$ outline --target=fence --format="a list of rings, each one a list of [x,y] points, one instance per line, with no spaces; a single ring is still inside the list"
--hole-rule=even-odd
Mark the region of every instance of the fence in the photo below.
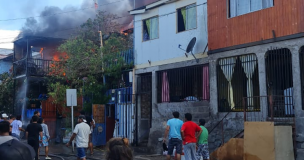
[[[209,71],[208,64],[205,65],[201,65],[182,68],[173,69],[161,71],[157,71],[157,82],[158,86],[157,90],[158,94],[158,103],[167,102],[173,102],[190,101],[194,101],[209,100]]]
[[[271,121],[276,123],[285,124],[294,123],[294,109],[293,100],[292,102],[293,97],[291,96],[273,96],[272,95],[268,96],[246,97],[243,98],[244,121]],[[260,103],[263,107],[259,108],[251,106],[247,106],[249,101],[252,101],[256,103]]]

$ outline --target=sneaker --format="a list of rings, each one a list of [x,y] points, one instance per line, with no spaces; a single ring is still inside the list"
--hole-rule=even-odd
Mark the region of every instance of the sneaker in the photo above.
[[[48,157],[44,158],[48,160],[53,159],[49,157]]]

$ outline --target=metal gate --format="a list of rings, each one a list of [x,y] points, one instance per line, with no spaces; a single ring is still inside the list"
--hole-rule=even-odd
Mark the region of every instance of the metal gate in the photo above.
[[[292,58],[290,50],[286,48],[276,48],[268,50],[265,56],[266,71],[267,87],[267,93],[269,98],[268,101],[268,116],[270,116],[271,110],[269,102],[271,102],[271,105],[274,106],[273,111],[273,116],[276,117],[290,116],[294,116],[293,93],[293,85],[292,62]]]
[[[137,113],[136,115],[140,117],[138,117],[136,122],[137,122],[136,126],[138,127],[136,131],[136,143],[141,143],[139,142],[147,141],[149,137],[150,129],[152,126],[152,76],[151,72],[146,74],[141,74],[137,79],[137,93],[136,97],[137,103]]]
[[[135,108],[136,102],[136,96],[131,92],[133,92],[132,87],[127,87],[129,88],[123,88],[112,90],[111,91],[111,99],[109,103],[110,104],[115,107],[114,112],[115,119],[116,121],[114,129],[115,130],[111,133],[107,132],[109,134],[114,137],[123,137],[128,138],[130,142],[134,142],[135,133],[136,111],[136,106]],[[113,110],[109,108],[107,108],[106,113],[107,111],[107,116],[111,116]]]
[[[92,137],[92,141],[94,146],[101,146],[106,145],[106,128],[105,105],[93,104],[93,117],[95,121],[96,126],[94,130],[93,129]]]

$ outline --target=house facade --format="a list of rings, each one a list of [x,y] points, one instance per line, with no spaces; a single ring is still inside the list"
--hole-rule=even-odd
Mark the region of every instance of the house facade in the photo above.
[[[130,14],[134,15],[134,53],[135,59],[134,63],[135,67],[134,71],[133,92],[136,96],[136,120],[135,139],[138,143],[147,144],[148,148],[150,152],[159,153],[161,152],[162,141],[167,121],[173,117],[172,112],[176,111],[180,112],[180,119],[183,119],[185,113],[192,113],[194,121],[198,121],[199,117],[209,120],[209,109],[210,105],[209,100],[209,70],[207,52],[207,0],[179,0],[175,1],[169,0],[160,0],[145,6],[130,11]],[[196,42],[192,50],[193,56],[191,52],[185,53],[189,43],[195,36]]]
[[[7,72],[10,72],[10,70],[12,67],[12,61],[13,53],[12,49],[1,49],[0,47],[0,74]]]
[[[211,115],[218,115],[219,119],[225,117],[223,128],[237,129],[242,130],[241,127],[244,121],[274,121],[275,125],[292,125],[294,134],[293,141],[296,155],[298,160],[304,158],[304,134],[303,107],[304,61],[303,57],[304,41],[303,35],[304,27],[303,21],[304,1],[300,0],[289,1],[279,0],[261,0],[257,1],[247,0],[213,0],[208,2],[208,50],[210,78],[210,93]],[[220,132],[211,133],[211,138],[216,139],[214,134],[219,134]]]

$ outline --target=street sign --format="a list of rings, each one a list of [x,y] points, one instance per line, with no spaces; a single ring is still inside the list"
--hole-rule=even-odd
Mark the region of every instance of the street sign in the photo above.
[[[72,129],[72,133],[74,130],[74,113],[73,106],[77,106],[77,90],[75,89],[66,89],[66,94],[67,106],[71,106],[71,113]],[[72,143],[72,150],[74,153],[74,140]]]
[[[66,94],[67,106],[77,106],[77,90],[75,89],[66,89]]]

